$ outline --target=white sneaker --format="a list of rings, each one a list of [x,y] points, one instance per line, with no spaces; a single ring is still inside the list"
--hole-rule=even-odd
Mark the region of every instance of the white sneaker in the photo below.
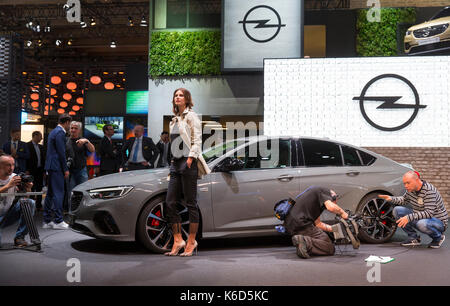
[[[64,230],[69,229],[69,225],[63,221],[62,222],[55,224],[54,224],[52,228],[58,230]]]
[[[55,224],[53,221],[48,222],[50,223],[45,223],[44,221],[42,228],[45,229],[52,229]]]

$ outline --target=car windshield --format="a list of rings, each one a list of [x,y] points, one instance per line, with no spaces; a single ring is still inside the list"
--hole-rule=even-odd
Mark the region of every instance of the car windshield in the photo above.
[[[447,7],[445,8],[437,13],[437,14],[433,16],[430,20],[433,20],[445,17],[449,17],[450,15],[450,7]]]
[[[234,149],[235,148],[239,145],[241,145],[248,142],[248,140],[238,140],[240,141],[235,140],[231,140],[231,141],[224,142],[217,145],[213,147],[207,149],[202,153],[206,163],[208,163],[216,159],[224,154],[230,150]]]

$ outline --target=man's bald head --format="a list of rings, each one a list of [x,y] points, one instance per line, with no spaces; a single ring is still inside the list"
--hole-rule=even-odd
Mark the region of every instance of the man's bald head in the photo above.
[[[418,174],[414,171],[407,171],[403,176],[403,183],[405,187],[405,188],[408,192],[419,191],[423,184]]]
[[[15,165],[15,161],[13,157],[9,155],[5,154],[1,156],[0,157],[0,177],[1,175],[2,179],[5,179],[6,176],[10,176],[13,173]]]

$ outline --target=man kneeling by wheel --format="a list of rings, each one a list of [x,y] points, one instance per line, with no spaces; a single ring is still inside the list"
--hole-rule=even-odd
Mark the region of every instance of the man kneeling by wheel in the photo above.
[[[322,187],[314,186],[309,188],[296,199],[296,204],[290,210],[284,220],[284,226],[287,232],[293,235],[292,240],[297,249],[297,255],[301,258],[308,258],[312,255],[333,255],[335,251],[334,244],[328,235],[323,231],[332,232],[333,230],[331,226],[320,221],[320,216],[325,209],[340,216],[344,219],[348,219],[348,214],[341,208],[337,204],[337,194],[332,190]]]

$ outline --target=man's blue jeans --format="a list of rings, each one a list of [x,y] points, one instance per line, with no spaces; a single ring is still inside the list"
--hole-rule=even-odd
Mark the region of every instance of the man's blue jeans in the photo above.
[[[18,201],[4,216],[0,216],[0,243],[1,241],[1,229],[2,229],[15,223],[18,221],[19,225],[14,238],[24,238],[28,233],[28,229],[25,222],[25,218],[22,218],[21,208]],[[31,204],[33,217],[35,212],[35,201],[31,199],[27,199]]]
[[[433,217],[434,218],[416,220],[408,222],[406,226],[402,229],[407,233],[408,237],[413,238],[418,238],[418,233],[417,235],[416,229],[423,233],[427,234],[429,236],[435,241],[439,241],[443,232],[445,231],[445,227],[442,221],[438,219]],[[409,214],[413,213],[413,210],[407,207],[401,206],[396,206],[393,211],[393,214],[396,220],[400,218]]]
[[[71,195],[73,188],[74,188],[78,185],[87,181],[88,181],[88,176],[87,169],[85,166],[84,168],[70,171],[70,179],[69,184],[68,195],[69,211],[71,211]]]

